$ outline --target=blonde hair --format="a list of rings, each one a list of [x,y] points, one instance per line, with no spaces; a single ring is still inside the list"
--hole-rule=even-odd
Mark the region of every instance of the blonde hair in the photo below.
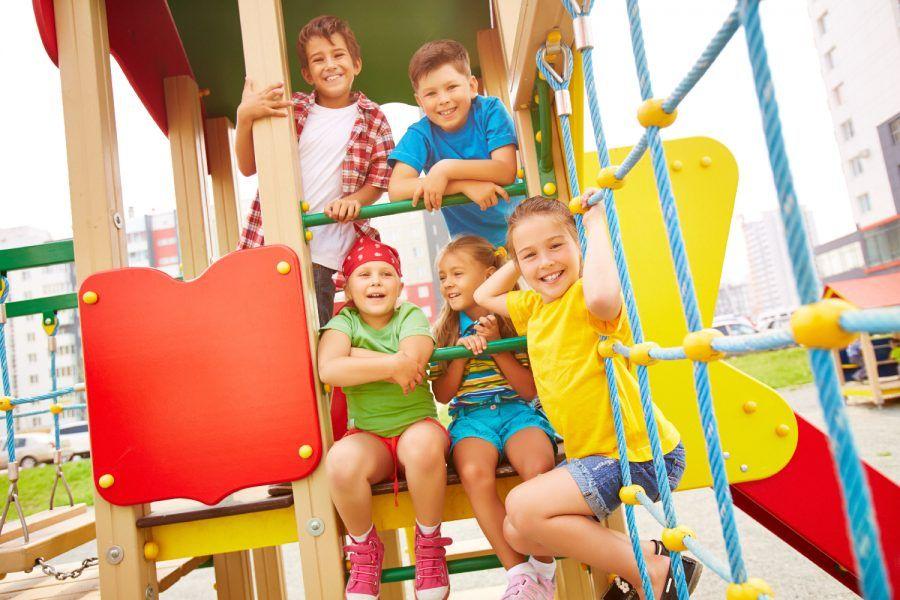
[[[533,216],[539,216],[556,221],[565,228],[574,241],[578,242],[578,235],[574,217],[563,202],[542,196],[533,196],[523,201],[517,206],[508,220],[507,243],[508,254],[512,257],[512,260],[517,261],[516,251],[512,240],[514,229],[524,220]]]
[[[502,247],[495,249],[493,245],[482,237],[473,235],[464,235],[453,240],[441,250],[436,261],[436,267],[446,255],[453,253],[463,253],[469,256],[479,264],[487,268],[499,269],[506,261],[506,253]],[[454,346],[459,337],[459,330],[460,324],[459,313],[450,308],[449,303],[445,301],[437,318],[434,328],[436,343],[438,347]],[[509,319],[497,316],[502,337],[513,337],[516,333]]]

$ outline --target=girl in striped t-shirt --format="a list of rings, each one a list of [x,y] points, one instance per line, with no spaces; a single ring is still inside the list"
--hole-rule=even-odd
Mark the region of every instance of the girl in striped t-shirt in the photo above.
[[[529,558],[513,550],[503,535],[504,506],[496,492],[495,475],[497,464],[505,457],[522,477],[527,480],[552,469],[555,464],[555,433],[543,413],[535,407],[536,391],[526,352],[504,352],[488,355],[484,353],[488,342],[515,335],[508,319],[499,317],[474,303],[474,290],[505,262],[505,249],[496,249],[484,238],[469,235],[455,239],[440,253],[437,263],[444,305],[434,329],[438,346],[463,345],[476,356],[439,363],[431,372],[433,392],[438,402],[449,403],[452,458],[479,524],[507,572],[508,586],[505,598],[530,591],[529,597],[553,599],[555,588],[553,557]]]

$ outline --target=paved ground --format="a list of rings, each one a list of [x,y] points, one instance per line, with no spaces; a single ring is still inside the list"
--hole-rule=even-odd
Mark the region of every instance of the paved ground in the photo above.
[[[780,598],[831,600],[855,598],[849,591],[750,518],[738,511],[738,524],[742,539],[745,560],[751,576],[761,576],[772,584]],[[861,406],[850,407],[850,418],[862,456],[872,465],[896,482],[900,482],[900,443],[896,434],[900,429],[900,404],[883,409]],[[710,490],[696,490],[675,495],[680,520],[693,526],[701,539],[721,557],[725,557],[715,502]],[[503,591],[504,577],[500,570],[452,576],[452,598],[459,600],[476,600],[498,598]],[[162,595],[172,600],[214,598],[212,569],[205,569],[193,573]],[[798,389],[781,391],[794,409],[817,425],[823,426],[813,386]],[[303,599],[297,546],[291,545],[284,548],[284,560],[290,600]],[[699,600],[719,600],[724,597],[724,585],[715,575],[706,574],[692,598]],[[447,526],[447,533],[460,543],[480,537],[480,531],[473,521]],[[638,511],[641,530],[644,535],[658,534],[659,526],[642,511]],[[96,554],[93,545],[88,545],[57,560],[65,562]]]

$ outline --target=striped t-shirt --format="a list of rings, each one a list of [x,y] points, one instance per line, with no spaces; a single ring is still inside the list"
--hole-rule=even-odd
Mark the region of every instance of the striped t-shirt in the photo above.
[[[462,382],[456,396],[450,401],[449,408],[451,415],[459,408],[506,401],[530,402],[534,399],[522,399],[507,381],[490,355],[482,354],[469,360],[464,371]],[[466,314],[460,312],[460,337],[476,334],[474,329],[475,323]],[[444,370],[441,363],[432,363],[430,371],[430,379],[434,380],[443,375]],[[524,366],[529,367],[528,355],[525,351],[515,353],[516,359]]]

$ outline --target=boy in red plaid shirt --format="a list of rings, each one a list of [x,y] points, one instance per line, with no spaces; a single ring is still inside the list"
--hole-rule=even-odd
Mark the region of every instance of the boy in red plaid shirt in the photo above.
[[[239,168],[246,177],[256,173],[252,133],[252,122],[259,118],[288,116],[287,109],[292,105],[299,141],[299,155],[304,196],[312,212],[322,212],[339,222],[317,228],[310,245],[314,271],[319,321],[323,326],[332,316],[335,291],[333,277],[356,238],[353,222],[362,208],[375,202],[387,187],[391,170],[386,160],[394,145],[389,125],[379,107],[360,92],[352,92],[352,85],[362,66],[360,47],[347,23],[336,17],[324,15],[311,20],[300,30],[297,48],[304,80],[315,88],[311,94],[296,92],[285,102],[283,82],[255,92],[253,82],[247,79],[237,113],[235,152]],[[242,230],[239,249],[264,245],[259,196],[254,199]]]

